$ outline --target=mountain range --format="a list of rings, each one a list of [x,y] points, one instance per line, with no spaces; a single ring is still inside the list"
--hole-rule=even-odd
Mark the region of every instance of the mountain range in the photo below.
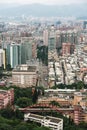
[[[28,16],[30,15],[40,17],[50,17],[55,16],[53,17],[58,16],[63,16],[67,17],[68,16],[83,17],[87,17],[87,3],[85,4],[74,4],[70,5],[72,4],[68,5],[49,5],[37,4],[21,5],[0,5],[0,15],[5,16],[19,16],[25,14],[23,15],[28,15]]]

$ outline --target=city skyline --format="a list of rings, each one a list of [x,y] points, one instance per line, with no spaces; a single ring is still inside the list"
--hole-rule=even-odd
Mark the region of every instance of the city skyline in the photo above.
[[[57,4],[58,5],[62,5],[73,4],[86,3],[87,3],[87,0],[76,0],[78,1],[74,0],[50,0],[50,3],[49,0],[43,0],[45,1],[39,0],[32,0],[34,1],[30,0],[4,0],[2,1],[0,0],[0,4],[8,4],[6,3],[11,4],[15,4],[13,3],[20,4],[34,4],[35,3],[42,4],[53,5],[51,4],[56,5]]]

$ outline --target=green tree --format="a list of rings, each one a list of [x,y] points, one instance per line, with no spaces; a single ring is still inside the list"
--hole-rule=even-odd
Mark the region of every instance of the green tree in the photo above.
[[[12,130],[12,127],[9,125],[5,123],[1,124],[0,122],[0,130]]]
[[[3,118],[11,119],[14,115],[14,111],[9,107],[6,108],[1,110],[0,112],[1,116],[5,117]]]
[[[4,68],[0,67],[0,78],[2,78],[3,74],[3,69]]]
[[[23,125],[19,124],[20,125],[16,126],[15,130],[28,130],[30,129],[26,126],[28,125],[25,125],[21,124]]]
[[[79,125],[79,128],[84,128],[84,130],[86,130],[87,128],[87,123],[83,122],[82,121]]]
[[[30,88],[23,88],[15,87],[14,85],[13,89],[14,87],[15,100],[15,104],[16,102],[19,98],[25,97],[31,99],[32,99],[32,89]]]
[[[37,58],[42,61],[43,64],[48,65],[48,47],[46,46],[41,46],[37,48]]]
[[[17,109],[15,112],[15,118],[19,119],[23,119],[24,117],[24,113],[23,113]]]
[[[42,126],[44,127],[39,127],[32,129],[35,130],[50,130],[50,128],[46,127]]]
[[[77,84],[77,89],[81,89],[84,88],[84,83],[81,81],[80,80]]]
[[[48,104],[55,106],[59,106],[60,108],[60,104],[56,101],[52,101]]]
[[[7,64],[6,67],[7,71],[11,71],[12,69],[10,64]]]
[[[34,103],[36,103],[38,99],[38,90],[36,88],[33,94],[32,101]]]
[[[18,106],[23,108],[28,106],[32,105],[32,100],[28,98],[24,97],[19,98],[16,102],[16,106],[17,104]]]

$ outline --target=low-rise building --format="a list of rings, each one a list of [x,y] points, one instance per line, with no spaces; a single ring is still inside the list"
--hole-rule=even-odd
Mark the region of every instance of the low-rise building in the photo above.
[[[24,120],[27,121],[29,120],[32,121],[36,122],[41,124],[41,126],[45,126],[51,128],[53,130],[63,130],[63,119],[49,116],[43,116],[29,113],[24,115]]]

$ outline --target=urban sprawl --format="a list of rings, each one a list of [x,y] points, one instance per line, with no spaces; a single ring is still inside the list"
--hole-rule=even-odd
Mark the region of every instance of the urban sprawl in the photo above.
[[[40,110],[41,111],[47,112],[51,111],[55,111],[60,113],[64,116],[68,118],[72,119],[75,124],[78,125],[82,122],[87,123],[87,21],[82,20],[71,17],[67,18],[63,17],[55,18],[37,18],[29,17],[30,21],[25,21],[23,16],[22,22],[17,21],[10,18],[10,23],[9,21],[5,22],[0,22],[0,80],[0,109],[6,108],[8,104],[16,108],[14,104],[14,94],[15,92],[13,87],[8,90],[4,90],[1,88],[9,88],[10,86],[14,86],[25,89],[26,88],[32,88],[33,94],[38,87],[42,87],[44,90],[44,96],[41,90],[36,103],[32,105],[22,108],[18,107],[20,111],[24,111],[24,121],[28,121],[28,120],[36,122],[41,124],[41,126],[46,126],[54,130],[63,130],[63,118],[54,117],[50,115],[39,115]]]

